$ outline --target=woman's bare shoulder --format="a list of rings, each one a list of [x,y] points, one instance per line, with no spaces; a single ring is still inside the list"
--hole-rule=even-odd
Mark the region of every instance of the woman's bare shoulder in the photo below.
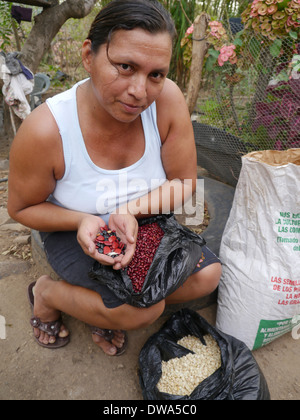
[[[169,103],[171,106],[173,100],[176,99],[180,101],[183,105],[182,100],[185,104],[185,101],[184,96],[181,90],[176,83],[172,81],[173,80],[167,78],[164,85],[163,89],[157,101],[159,104],[164,103]]]
[[[31,112],[23,122],[19,130],[18,129],[17,137],[20,136],[27,138],[29,137],[28,134],[31,134],[31,139],[32,137],[36,140],[41,142],[47,139],[52,139],[59,136],[59,131],[57,125],[53,116],[47,104],[43,103]]]
[[[12,143],[10,154],[12,161],[27,160],[34,163],[34,162],[39,166],[38,162],[44,161],[49,168],[53,168],[53,172],[57,174],[64,170],[63,151],[58,127],[52,114],[47,105],[44,103],[31,112],[22,123]]]
[[[174,82],[167,78],[164,87],[159,97],[156,102],[157,106],[157,115],[158,127],[161,134],[162,141],[164,141],[169,132],[171,126],[175,126],[180,123],[181,125],[185,123],[190,125],[190,117],[187,105],[183,94],[180,88]]]

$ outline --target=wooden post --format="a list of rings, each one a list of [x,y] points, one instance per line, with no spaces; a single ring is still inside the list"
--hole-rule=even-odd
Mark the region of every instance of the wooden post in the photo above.
[[[194,23],[193,40],[192,55],[192,59],[190,71],[190,77],[187,94],[186,100],[190,114],[194,111],[196,105],[201,83],[204,58],[207,51],[207,43],[205,37],[208,24],[210,20],[208,13],[203,12],[195,19]]]

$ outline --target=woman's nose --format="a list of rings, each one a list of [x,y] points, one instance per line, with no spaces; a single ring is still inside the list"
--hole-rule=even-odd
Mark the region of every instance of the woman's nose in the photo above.
[[[141,100],[145,98],[147,94],[147,78],[141,75],[142,76],[135,75],[131,80],[130,84],[128,88],[128,93],[133,96],[138,100]]]

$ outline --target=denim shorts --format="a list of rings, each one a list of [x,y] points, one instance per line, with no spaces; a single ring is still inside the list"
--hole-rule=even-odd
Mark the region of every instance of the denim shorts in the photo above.
[[[90,289],[100,294],[104,304],[108,308],[115,308],[124,304],[108,287],[102,285],[90,278],[88,274],[93,265],[95,260],[84,253],[77,240],[77,231],[61,231],[48,233],[40,232],[41,239],[43,243],[45,252],[49,263],[58,276],[70,284]],[[202,249],[202,253],[199,257],[199,262],[194,269],[193,274],[214,263],[220,263],[219,258],[205,245]]]

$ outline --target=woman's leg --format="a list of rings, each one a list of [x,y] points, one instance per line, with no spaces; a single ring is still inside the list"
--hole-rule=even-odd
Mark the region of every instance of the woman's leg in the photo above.
[[[183,285],[163,301],[148,308],[137,308],[126,304],[110,309],[105,306],[99,294],[89,289],[71,285],[64,281],[54,281],[48,276],[42,276],[37,282],[34,292],[35,296],[34,315],[40,318],[42,322],[48,322],[57,320],[61,311],[89,324],[102,328],[115,330],[112,342],[107,341],[101,337],[93,335],[93,341],[107,354],[112,355],[116,353],[118,347],[122,347],[124,340],[124,335],[120,330],[133,330],[142,328],[153,323],[162,313],[166,304],[171,304],[187,302],[207,295],[213,292],[218,286],[221,274],[221,263],[214,263],[191,275]],[[56,341],[55,339],[37,329],[33,329],[35,334],[43,344]],[[66,336],[68,333],[64,327],[62,327],[60,336]]]
[[[54,281],[46,275],[39,278],[34,289],[35,300],[34,309],[34,315],[40,318],[42,322],[48,322],[56,320],[59,316],[60,311],[66,313],[90,325],[96,326],[105,329],[117,330],[114,338],[111,343],[106,341],[104,338],[93,335],[93,340],[108,354],[112,355],[117,351],[116,347],[121,347],[124,341],[124,335],[118,330],[133,330],[147,326],[154,322],[163,312],[165,305],[164,300],[148,308],[137,308],[126,304],[113,308],[107,308],[104,304],[99,294],[89,289],[72,285],[64,281]],[[46,344],[51,340],[48,335],[35,329],[35,335],[41,334],[39,340]]]
[[[222,269],[220,263],[215,263],[208,265],[199,271],[191,275],[184,284],[180,287],[173,293],[166,298],[165,303],[168,304],[174,304],[186,302],[206,296],[213,292],[218,286],[220,280]]]

